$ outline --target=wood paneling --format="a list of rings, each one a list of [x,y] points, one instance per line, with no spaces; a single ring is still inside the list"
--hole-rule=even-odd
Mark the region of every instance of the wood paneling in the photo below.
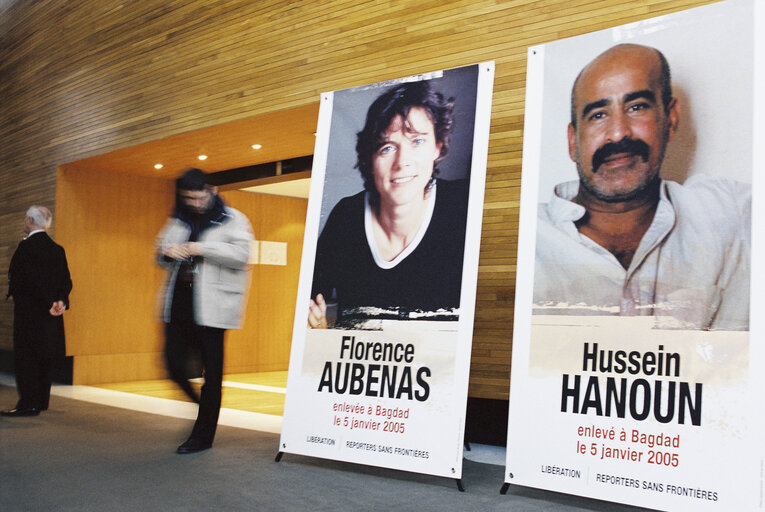
[[[316,103],[319,93],[411,74],[493,60],[497,63],[491,130],[487,196],[485,206],[470,396],[506,399],[508,390],[522,141],[526,47],[709,3],[705,0],[650,0],[628,3],[618,0],[409,0],[373,2],[354,0],[294,0],[230,1],[189,0],[17,1],[6,2],[0,21],[0,140],[4,141],[0,167],[0,268],[6,268],[19,237],[18,225],[26,207],[33,202],[53,204],[58,165],[185,132]],[[0,347],[11,347],[11,304],[0,302]]]
[[[157,321],[156,296],[163,279],[163,273],[153,260],[154,239],[173,204],[173,182],[118,173],[109,174],[71,169],[64,166],[59,172],[56,204],[58,208],[56,240],[65,247],[74,285],[70,298],[71,308],[65,315],[67,342],[67,355],[74,356],[74,383],[81,384],[143,378],[161,378],[161,326]]]
[[[56,203],[59,207],[57,239],[66,249],[74,284],[71,296],[71,309],[66,313],[67,355],[74,357],[74,384],[87,384],[163,378],[165,374],[162,359],[163,331],[158,316],[157,297],[164,280],[164,272],[154,263],[154,240],[172,207],[174,183],[170,180],[115,173],[106,174],[63,166],[59,173]],[[288,243],[288,266],[255,265],[252,270],[252,281],[243,329],[228,331],[225,356],[226,373],[284,370],[288,364],[293,316],[307,200],[231,191],[222,194],[225,200],[250,218],[257,238]]]
[[[319,107],[317,103],[201,129],[121,149],[71,163],[67,166],[85,170],[107,169],[111,172],[119,172],[166,179],[174,178],[190,167],[197,167],[209,172],[221,171],[308,155],[312,154],[315,141],[314,133],[316,129]],[[202,154],[208,155],[208,159],[202,162],[196,158]],[[251,146],[256,143],[262,145],[261,149],[255,150]],[[153,166],[158,163],[164,166],[158,170]]]
[[[304,228],[308,200],[234,191],[220,193],[230,205],[246,214],[251,222],[257,239],[287,243],[287,265],[256,265],[252,267],[252,281],[243,329],[228,331],[224,357],[226,373],[263,372],[288,369],[290,349]]]

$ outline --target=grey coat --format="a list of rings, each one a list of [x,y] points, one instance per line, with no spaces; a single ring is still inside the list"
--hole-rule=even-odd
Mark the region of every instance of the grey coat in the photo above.
[[[230,207],[225,207],[225,215],[221,222],[213,222],[213,226],[203,231],[197,241],[203,246],[202,261],[198,267],[198,272],[194,285],[194,304],[195,322],[200,325],[225,329],[236,329],[241,328],[249,283],[249,266],[250,244],[255,240],[250,223],[244,214]],[[156,246],[156,256],[158,264],[168,271],[168,277],[160,294],[161,316],[164,322],[169,322],[173,291],[180,262],[167,260],[162,254],[162,248],[169,244],[181,244],[188,240],[190,232],[188,225],[175,218],[169,218],[157,237]]]

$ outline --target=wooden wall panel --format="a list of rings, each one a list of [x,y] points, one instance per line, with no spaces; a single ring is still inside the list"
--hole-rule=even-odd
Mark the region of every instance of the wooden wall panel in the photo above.
[[[618,0],[402,0],[394,2],[372,2],[357,0],[232,0],[228,1],[184,0],[100,1],[12,0],[0,6],[0,138],[3,142],[3,157],[0,161],[0,220],[13,224],[31,202],[54,203],[57,166],[68,162],[200,128],[317,102],[318,93],[421,72],[493,60],[497,61],[491,132],[487,197],[485,206],[470,396],[506,399],[509,379],[519,188],[522,143],[526,47],[710,3],[706,0],[647,0],[629,3]],[[0,227],[0,268],[5,269],[20,235],[13,227]],[[0,348],[10,348],[11,305],[0,302]]]
[[[59,207],[56,238],[65,248],[74,286],[70,298],[71,309],[65,314],[67,342],[67,355],[74,357],[74,383],[79,384],[133,380],[139,376],[152,375],[144,378],[162,378],[156,372],[161,350],[161,325],[157,320],[156,296],[163,279],[163,273],[153,261],[154,239],[172,206],[173,182],[116,173],[110,174],[64,168],[59,171],[56,203]]]
[[[225,350],[225,371],[229,373],[286,370],[288,366],[303,237],[308,200],[234,191],[228,191],[221,194],[228,204],[246,214],[251,221],[257,240],[287,243],[287,265],[253,265],[251,287],[243,329],[228,331]]]
[[[56,202],[61,212],[57,219],[57,241],[65,247],[74,284],[70,299],[71,309],[66,313],[67,355],[74,357],[74,384],[87,384],[165,378],[162,356],[163,338],[162,325],[158,317],[158,293],[164,282],[165,274],[153,260],[155,238],[172,207],[173,181],[117,173],[107,174],[64,166],[59,173]],[[287,369],[307,200],[233,191],[222,194],[227,202],[247,215],[258,239],[288,243],[288,266],[252,266],[252,279],[243,330],[228,331],[225,355],[225,372],[230,373],[281,370]]]

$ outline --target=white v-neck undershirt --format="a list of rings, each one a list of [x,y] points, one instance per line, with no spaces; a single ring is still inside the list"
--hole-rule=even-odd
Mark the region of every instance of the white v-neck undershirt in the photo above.
[[[380,255],[378,247],[374,238],[372,209],[369,199],[369,193],[365,193],[365,201],[364,224],[367,241],[375,262],[382,269],[389,269],[393,268],[402,261],[415,250],[423,238],[429,226],[434,209],[436,198],[436,184],[434,184],[426,199],[426,209],[424,218],[414,238],[406,248],[391,261],[384,260]]]

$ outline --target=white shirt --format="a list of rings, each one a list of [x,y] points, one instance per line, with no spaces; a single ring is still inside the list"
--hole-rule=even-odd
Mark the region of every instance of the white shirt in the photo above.
[[[624,269],[614,255],[578,231],[574,223],[586,213],[584,207],[572,202],[578,191],[579,181],[558,184],[550,202],[539,206],[536,248],[534,294],[534,314],[611,315],[655,315],[659,328],[747,330],[749,321],[749,296],[751,217],[751,188],[747,185],[720,178],[697,176],[690,178],[684,185],[662,180],[659,203],[653,221],[641,241],[628,269]]]

